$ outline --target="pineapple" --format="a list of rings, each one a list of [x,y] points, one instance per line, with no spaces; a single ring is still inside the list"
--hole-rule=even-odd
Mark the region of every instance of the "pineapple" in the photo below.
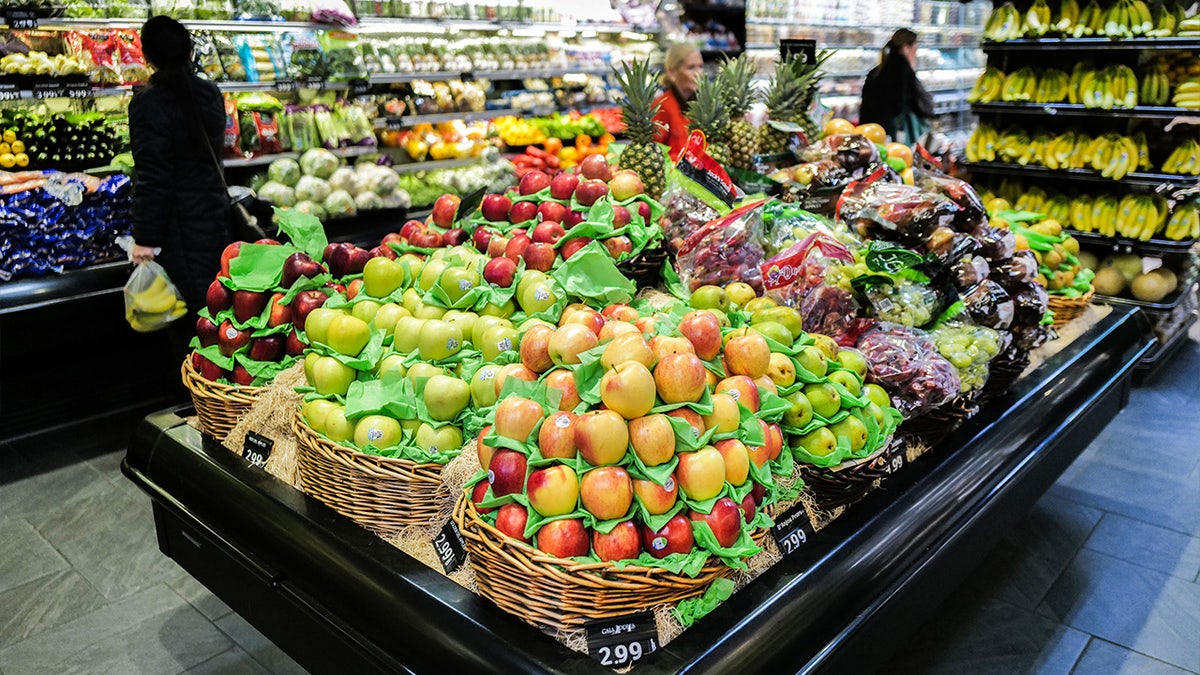
[[[727,140],[730,120],[728,112],[720,95],[719,86],[712,78],[703,77],[698,80],[694,99],[689,103],[688,114],[692,121],[690,129],[704,132],[707,142],[707,153],[715,161],[723,166],[729,165],[730,152]]]
[[[623,168],[633,170],[640,178],[647,194],[654,199],[658,199],[665,188],[665,159],[661,148],[654,142],[655,130],[653,119],[661,105],[655,101],[657,90],[656,79],[651,71],[648,60],[635,60],[630,64],[623,64],[620,71],[614,70],[614,76],[625,94],[625,100],[622,104],[623,120],[626,126],[625,134],[631,142],[621,154],[620,163]]]
[[[807,113],[813,101],[822,73],[817,69],[832,52],[827,50],[818,53],[816,63],[805,63],[802,56],[794,56],[776,64],[775,74],[768,88],[766,102],[770,120],[798,125],[809,140],[815,140],[819,135],[817,127]],[[776,129],[765,123],[760,129],[760,153],[765,154],[784,152],[787,148],[791,133]]]
[[[758,153],[758,138],[756,129],[744,118],[750,107],[759,97],[759,92],[753,85],[753,79],[756,74],[756,65],[743,55],[735,59],[726,59],[722,62],[717,78],[718,86],[730,119],[728,138],[731,166],[747,170],[752,169],[754,156]]]

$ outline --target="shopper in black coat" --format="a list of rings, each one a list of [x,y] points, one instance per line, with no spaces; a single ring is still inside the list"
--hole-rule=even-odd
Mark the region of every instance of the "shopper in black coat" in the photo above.
[[[141,35],[144,56],[155,71],[147,88],[135,95],[129,106],[129,128],[135,172],[132,213],[135,263],[153,259],[161,264],[186,301],[192,314],[204,306],[206,289],[220,269],[220,255],[231,239],[229,232],[229,200],[217,158],[221,156],[225,124],[224,99],[216,86],[197,77],[193,66],[191,36],[183,25],[169,17],[155,16],[144,24]],[[155,257],[154,248],[162,248]]]
[[[881,51],[881,63],[869,72],[863,85],[859,121],[860,125],[872,122],[881,124],[890,137],[910,145],[915,144],[929,128],[929,122],[934,116],[933,99],[916,76],[917,35],[909,29],[898,29]]]

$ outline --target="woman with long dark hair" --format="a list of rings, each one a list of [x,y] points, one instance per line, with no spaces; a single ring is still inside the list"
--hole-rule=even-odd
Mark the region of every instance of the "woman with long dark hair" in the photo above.
[[[148,87],[136,94],[129,105],[129,131],[135,171],[132,211],[135,246],[132,255],[134,263],[155,259],[162,265],[188,304],[190,314],[204,306],[207,287],[220,269],[220,255],[229,241],[230,204],[219,160],[223,145],[225,115],[222,95],[215,85],[197,77],[193,63],[191,35],[182,24],[166,16],[155,16],[145,23],[141,32],[143,54],[154,71]]]
[[[917,35],[909,29],[898,29],[881,51],[881,62],[867,76],[863,86],[859,120],[860,124],[873,122],[881,125],[892,139],[912,146],[929,128],[929,122],[934,116],[933,99],[916,76]]]

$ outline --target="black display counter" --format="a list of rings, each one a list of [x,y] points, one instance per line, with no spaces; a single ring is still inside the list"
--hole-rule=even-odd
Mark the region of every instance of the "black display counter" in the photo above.
[[[882,664],[1042,494],[1127,402],[1132,371],[1155,340],[1138,309],[1120,307],[953,433],[939,447],[887,478],[882,486],[688,630],[637,665],[634,672],[866,672]],[[585,654],[576,653],[499,609],[183,424],[176,411],[148,416],[136,431],[123,466],[125,474],[152,496],[161,549],[312,672],[599,672],[607,670]]]

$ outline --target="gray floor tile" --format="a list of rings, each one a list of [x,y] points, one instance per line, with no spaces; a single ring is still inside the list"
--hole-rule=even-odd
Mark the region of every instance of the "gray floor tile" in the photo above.
[[[215,621],[216,626],[226,633],[229,637],[248,653],[261,665],[269,671],[277,675],[286,674],[304,675],[307,671],[271,642],[248,622],[236,613],[232,613]]]
[[[239,647],[235,647],[202,663],[192,667],[183,672],[189,675],[227,675],[234,672],[240,675],[270,675],[270,671],[266,670],[245,651]]]
[[[1087,541],[1084,547],[1145,567],[1188,580],[1194,580],[1200,572],[1200,537],[1191,536],[1112,513],[1106,514]]]
[[[976,592],[1031,610],[1037,606],[1082,545],[1103,515],[1101,511],[1053,496],[1045,496],[1034,506],[1029,515],[1011,533],[1006,536],[967,581],[966,586]]]
[[[1187,675],[1188,671],[1129,650],[1101,639],[1096,638],[1090,642],[1080,659],[1074,671],[1079,675],[1102,674],[1109,675]]]
[[[935,617],[916,633],[908,649],[894,657],[879,674],[908,673],[957,675],[963,673],[1004,675],[1023,672],[1047,674],[1068,674],[1089,640],[1088,635],[1004,602],[972,596],[968,593],[959,592],[940,608]]]
[[[124,448],[90,457],[84,461],[109,480],[114,482],[118,481],[125,482],[129,482],[120,471],[120,465],[125,456],[126,452]]]
[[[32,525],[23,520],[10,520],[0,523],[0,542],[4,542],[0,549],[0,591],[5,591],[35,580],[48,574],[66,569],[69,565],[54,547],[41,536]]]
[[[173,581],[183,574],[182,569],[158,550],[150,501],[130,494],[101,477],[89,500],[77,500],[69,506],[49,512],[38,529],[96,589],[110,599],[116,599],[157,584]]]
[[[1046,607],[1064,624],[1158,659],[1194,671],[1200,670],[1200,586],[1098,552],[1083,549],[1047,595]]]
[[[0,615],[0,647],[8,646],[72,620],[81,615],[104,606],[109,601],[101,595],[77,572],[69,570],[48,575],[0,594],[0,605],[4,610]]]
[[[227,637],[165,585],[158,585],[57,627],[0,650],[0,660],[8,675],[85,672],[96,673],[175,673],[203,662],[233,646]]]
[[[209,591],[205,586],[188,574],[185,574],[168,584],[173,590],[210,620],[216,620],[233,612],[227,605]]]
[[[36,526],[44,513],[71,503],[79,497],[85,497],[93,493],[102,477],[95,469],[76,458],[65,466],[41,465],[35,462],[23,464],[22,475],[0,486],[0,512],[12,518],[26,518]]]

